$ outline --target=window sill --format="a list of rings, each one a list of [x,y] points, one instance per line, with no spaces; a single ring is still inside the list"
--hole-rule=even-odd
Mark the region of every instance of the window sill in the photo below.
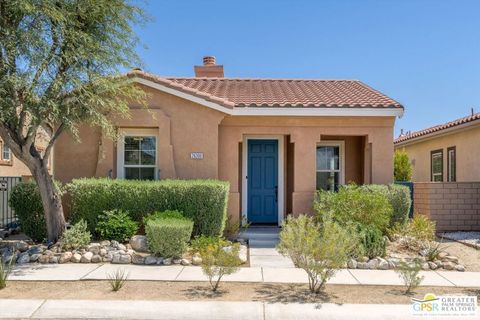
[[[0,160],[0,165],[3,166],[13,166],[13,161],[11,160]]]

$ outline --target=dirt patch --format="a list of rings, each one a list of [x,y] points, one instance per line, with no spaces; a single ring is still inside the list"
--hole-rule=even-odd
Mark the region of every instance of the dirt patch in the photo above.
[[[119,292],[112,292],[107,281],[55,281],[49,282],[31,281],[10,281],[6,289],[0,290],[0,298],[33,299],[60,299],[115,300],[178,300],[182,301],[193,300],[251,301],[260,301],[270,303],[289,303],[293,302],[304,303],[376,303],[409,304],[412,296],[405,296],[403,287],[394,286],[327,285],[325,292],[317,295],[310,294],[307,285],[297,284],[240,283],[222,283],[219,292],[215,293],[211,291],[208,283],[192,282],[135,281],[128,281]],[[455,294],[480,295],[480,290],[471,288],[424,287],[420,287],[415,290],[414,297],[423,297],[426,293],[443,294]]]
[[[437,240],[442,243],[441,246],[442,249],[447,252],[451,255],[459,257],[459,262],[465,266],[467,271],[480,272],[480,250],[474,248],[463,244],[456,241],[444,239]]]

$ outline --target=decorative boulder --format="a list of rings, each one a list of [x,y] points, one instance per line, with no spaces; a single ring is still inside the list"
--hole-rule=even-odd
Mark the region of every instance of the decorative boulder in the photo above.
[[[70,262],[73,256],[72,252],[65,252],[63,253],[62,253],[60,257],[58,262],[61,264],[65,263]]]
[[[140,235],[134,235],[130,240],[129,244],[131,245],[132,249],[138,252],[148,252],[148,245],[146,236]]]
[[[157,264],[157,258],[153,256],[148,256],[146,257],[145,258],[144,264],[145,263],[147,265],[153,265]]]
[[[30,261],[30,257],[28,253],[29,252],[21,252],[23,253],[19,254],[16,262],[19,264],[23,264],[31,262]]]
[[[74,263],[79,263],[82,257],[79,253],[75,253],[75,255],[74,253],[70,261]]]
[[[80,262],[83,263],[90,263],[93,256],[93,253],[91,252],[86,252],[86,253],[82,255]]]
[[[357,267],[357,261],[354,259],[349,259],[347,263],[347,267],[350,269],[356,269]]]
[[[111,263],[114,264],[130,264],[132,260],[131,256],[127,254],[122,254],[116,253],[118,254],[114,254]]]
[[[96,254],[92,256],[91,261],[93,263],[98,263],[102,262],[102,257],[100,255]]]

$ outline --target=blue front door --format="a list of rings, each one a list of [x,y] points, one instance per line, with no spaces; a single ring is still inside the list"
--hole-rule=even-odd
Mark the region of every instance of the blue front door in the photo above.
[[[254,223],[278,223],[278,160],[278,140],[248,140],[248,171],[247,175],[248,187],[248,221]]]

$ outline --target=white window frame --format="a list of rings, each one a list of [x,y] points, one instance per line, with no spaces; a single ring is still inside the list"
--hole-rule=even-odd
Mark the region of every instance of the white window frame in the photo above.
[[[431,182],[444,182],[444,154],[443,149],[437,149],[439,150],[434,150],[430,152],[430,156],[431,178]],[[441,171],[435,173],[433,170],[433,164],[434,156],[440,156],[441,164]],[[442,180],[436,181],[435,181],[435,176],[440,176]]]
[[[4,142],[2,145],[2,159],[5,161],[11,161],[12,155],[11,157],[12,152],[11,154],[11,150]],[[8,154],[8,155],[6,158],[5,155]],[[6,154],[6,149],[8,150]]]
[[[317,185],[317,183],[316,178],[317,180],[316,173],[319,172],[332,172],[332,170],[319,170],[317,168],[317,148],[326,146],[337,147],[339,148],[339,169],[337,170],[333,170],[335,172],[339,172],[339,185],[344,185],[345,183],[345,141],[341,140],[342,141],[337,141],[331,140],[333,141],[322,141],[318,143],[317,144],[315,150],[315,185]]]
[[[119,138],[117,144],[117,179],[125,179],[125,173],[124,171],[125,167],[154,167],[154,179],[157,180],[158,178],[158,170],[159,166],[158,155],[158,129],[136,129],[124,128],[119,130]],[[125,143],[125,137],[132,137],[136,137],[147,136],[151,136],[155,137],[156,142],[155,159],[155,165],[125,165],[124,161]]]

